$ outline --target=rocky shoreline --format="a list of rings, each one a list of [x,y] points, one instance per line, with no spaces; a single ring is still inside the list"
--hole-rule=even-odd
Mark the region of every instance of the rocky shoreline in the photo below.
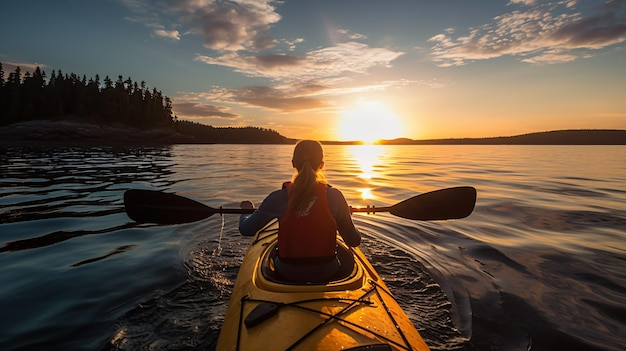
[[[193,142],[193,137],[182,135],[171,129],[166,128],[148,129],[142,129],[130,127],[119,124],[108,125],[89,123],[81,121],[67,120],[33,120],[0,127],[0,145],[46,144],[57,145],[161,145],[185,143]]]

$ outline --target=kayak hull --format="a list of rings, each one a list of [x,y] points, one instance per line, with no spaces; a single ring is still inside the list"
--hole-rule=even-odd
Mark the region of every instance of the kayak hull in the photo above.
[[[275,276],[273,261],[277,240],[277,223],[257,233],[245,256],[238,275],[218,341],[217,350],[342,350],[363,348],[369,350],[425,350],[429,349],[412,323],[400,307],[380,277],[359,249],[349,247],[338,237],[338,253],[347,257],[353,264],[342,264],[346,271],[341,277],[332,282],[299,284],[284,282]]]

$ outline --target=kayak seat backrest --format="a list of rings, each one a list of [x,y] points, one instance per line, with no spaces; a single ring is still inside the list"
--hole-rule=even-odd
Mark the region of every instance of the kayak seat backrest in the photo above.
[[[277,242],[273,242],[267,249],[265,254],[262,259],[261,266],[261,273],[264,279],[273,283],[284,285],[318,285],[325,286],[354,278],[358,271],[355,266],[354,257],[351,251],[343,245],[337,245],[337,257],[340,263],[340,267],[337,273],[331,280],[320,282],[309,282],[305,283],[289,281],[284,278],[276,268],[275,261],[278,254],[277,246]]]

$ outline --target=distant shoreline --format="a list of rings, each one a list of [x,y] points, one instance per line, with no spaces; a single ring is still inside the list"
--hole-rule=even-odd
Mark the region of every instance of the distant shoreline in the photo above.
[[[220,135],[219,139],[202,137],[199,135],[185,134],[173,129],[164,128],[152,129],[141,129],[118,125],[105,125],[73,120],[39,120],[19,123],[0,127],[0,145],[110,145],[115,146],[195,144],[294,144],[298,139],[284,137],[272,131],[253,128],[225,128],[202,126],[202,128],[208,128],[215,134]],[[511,136],[479,138],[455,138],[416,140],[405,138],[378,141],[377,145],[626,145],[626,130],[605,130],[583,129],[581,130],[562,130],[531,133]],[[357,141],[331,141],[320,141],[327,145],[359,145],[364,143]]]
[[[603,130],[586,129],[582,130],[562,130],[530,133],[526,134],[512,136],[477,138],[453,138],[437,139],[415,140],[406,138],[402,138],[390,140],[381,140],[376,144],[383,145],[626,145],[626,130]],[[352,145],[363,144],[360,142],[324,141],[323,144]]]

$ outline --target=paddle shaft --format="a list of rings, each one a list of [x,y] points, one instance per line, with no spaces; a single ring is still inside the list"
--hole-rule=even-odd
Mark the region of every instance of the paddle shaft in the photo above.
[[[393,207],[378,207],[374,206],[360,207],[355,208],[355,207],[350,206],[350,209],[351,213],[359,212],[364,213],[388,212],[390,212],[392,208]]]
[[[257,208],[224,208],[221,207],[217,208],[211,208],[214,215],[215,214],[249,214],[254,212]],[[387,206],[379,207],[374,206],[362,207],[354,207],[350,206],[350,212],[353,213],[357,212],[364,213],[389,212],[392,210],[392,207]],[[206,212],[206,209],[199,208],[193,207],[188,207],[186,208],[179,208],[180,210]],[[169,207],[165,207],[157,205],[152,206],[148,205],[145,207],[149,208],[151,207],[155,209],[157,208],[162,209],[168,209]]]

